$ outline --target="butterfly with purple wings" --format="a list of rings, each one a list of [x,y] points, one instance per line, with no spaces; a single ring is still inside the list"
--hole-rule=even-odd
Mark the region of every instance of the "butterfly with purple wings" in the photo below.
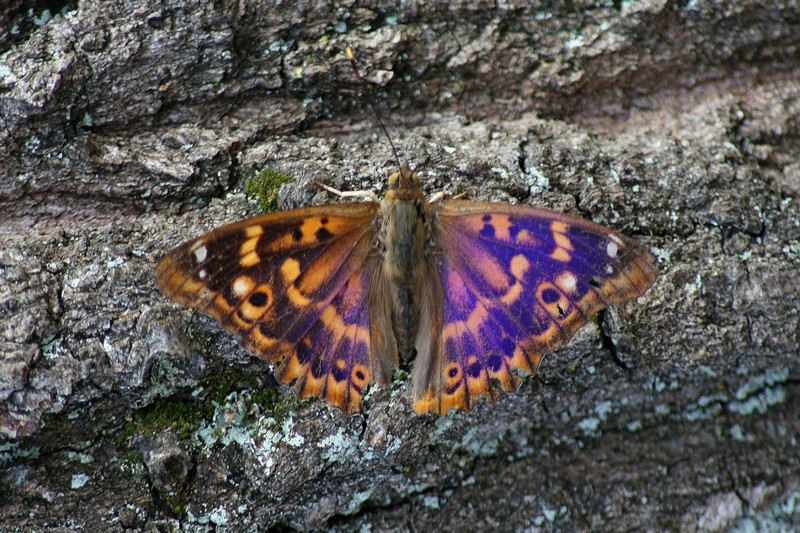
[[[382,201],[344,203],[272,213],[230,224],[187,242],[168,253],[157,266],[156,283],[166,296],[214,317],[250,351],[273,364],[279,381],[293,384],[300,397],[320,396],[347,412],[358,412],[369,383],[389,384],[393,368],[412,361],[412,390],[414,410],[444,414],[451,409],[469,410],[482,398],[493,400],[504,391],[516,391],[522,376],[535,372],[543,355],[565,344],[601,308],[639,296],[647,290],[657,276],[656,259],[644,246],[589,221],[533,207],[424,197],[418,176],[405,164],[388,179],[388,189]]]

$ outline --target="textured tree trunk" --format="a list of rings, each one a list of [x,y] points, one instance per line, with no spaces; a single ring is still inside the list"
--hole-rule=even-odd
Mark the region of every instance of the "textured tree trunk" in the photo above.
[[[255,528],[426,530],[446,524],[455,530],[722,530],[739,524],[800,528],[800,407],[800,226],[800,10],[793,2],[570,2],[563,5],[500,2],[322,4],[247,2],[111,2],[92,0],[70,3],[51,17],[16,1],[0,12],[0,321],[0,530],[164,528]],[[252,175],[292,177],[277,193],[282,209],[333,200],[306,180],[317,179],[341,189],[379,191],[396,164],[341,50],[351,45],[402,157],[421,170],[427,191],[542,206],[595,220],[649,245],[659,259],[660,278],[643,297],[603,312],[564,348],[546,357],[538,375],[495,403],[443,417],[413,415],[406,374],[368,396],[361,414],[345,415],[321,401],[297,401],[291,389],[275,384],[267,364],[249,355],[212,321],[166,300],[153,286],[153,265],[174,244],[258,211],[241,192]]]

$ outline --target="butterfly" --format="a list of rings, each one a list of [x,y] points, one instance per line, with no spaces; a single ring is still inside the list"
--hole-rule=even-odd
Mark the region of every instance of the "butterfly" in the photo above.
[[[389,177],[383,200],[340,203],[271,213],[226,225],[178,246],[162,258],[156,268],[156,284],[167,297],[208,314],[237,336],[246,349],[274,365],[276,379],[293,385],[300,397],[321,397],[348,413],[358,411],[369,383],[389,384],[393,368],[413,360],[411,374],[414,411],[444,414],[450,409],[469,410],[482,398],[494,400],[503,392],[516,391],[523,377],[535,372],[543,355],[565,344],[599,309],[640,296],[657,278],[656,259],[645,247],[604,227],[582,219],[527,206],[424,196],[419,176],[405,163]]]

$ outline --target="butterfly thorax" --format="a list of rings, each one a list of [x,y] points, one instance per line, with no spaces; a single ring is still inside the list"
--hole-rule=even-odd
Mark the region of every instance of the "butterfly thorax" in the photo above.
[[[392,327],[399,356],[405,360],[412,359],[416,339],[420,324],[421,291],[427,287],[427,245],[430,240],[430,208],[427,200],[420,188],[419,178],[404,164],[399,172],[391,175],[389,179],[389,188],[381,204],[382,224],[379,237],[382,251],[382,276],[388,285]]]

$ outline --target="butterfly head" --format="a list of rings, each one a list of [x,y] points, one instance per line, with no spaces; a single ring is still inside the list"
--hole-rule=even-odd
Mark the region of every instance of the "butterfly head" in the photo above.
[[[399,171],[392,173],[388,178],[388,190],[401,189],[420,189],[421,183],[419,176],[409,167],[408,163],[403,163],[400,167]]]

